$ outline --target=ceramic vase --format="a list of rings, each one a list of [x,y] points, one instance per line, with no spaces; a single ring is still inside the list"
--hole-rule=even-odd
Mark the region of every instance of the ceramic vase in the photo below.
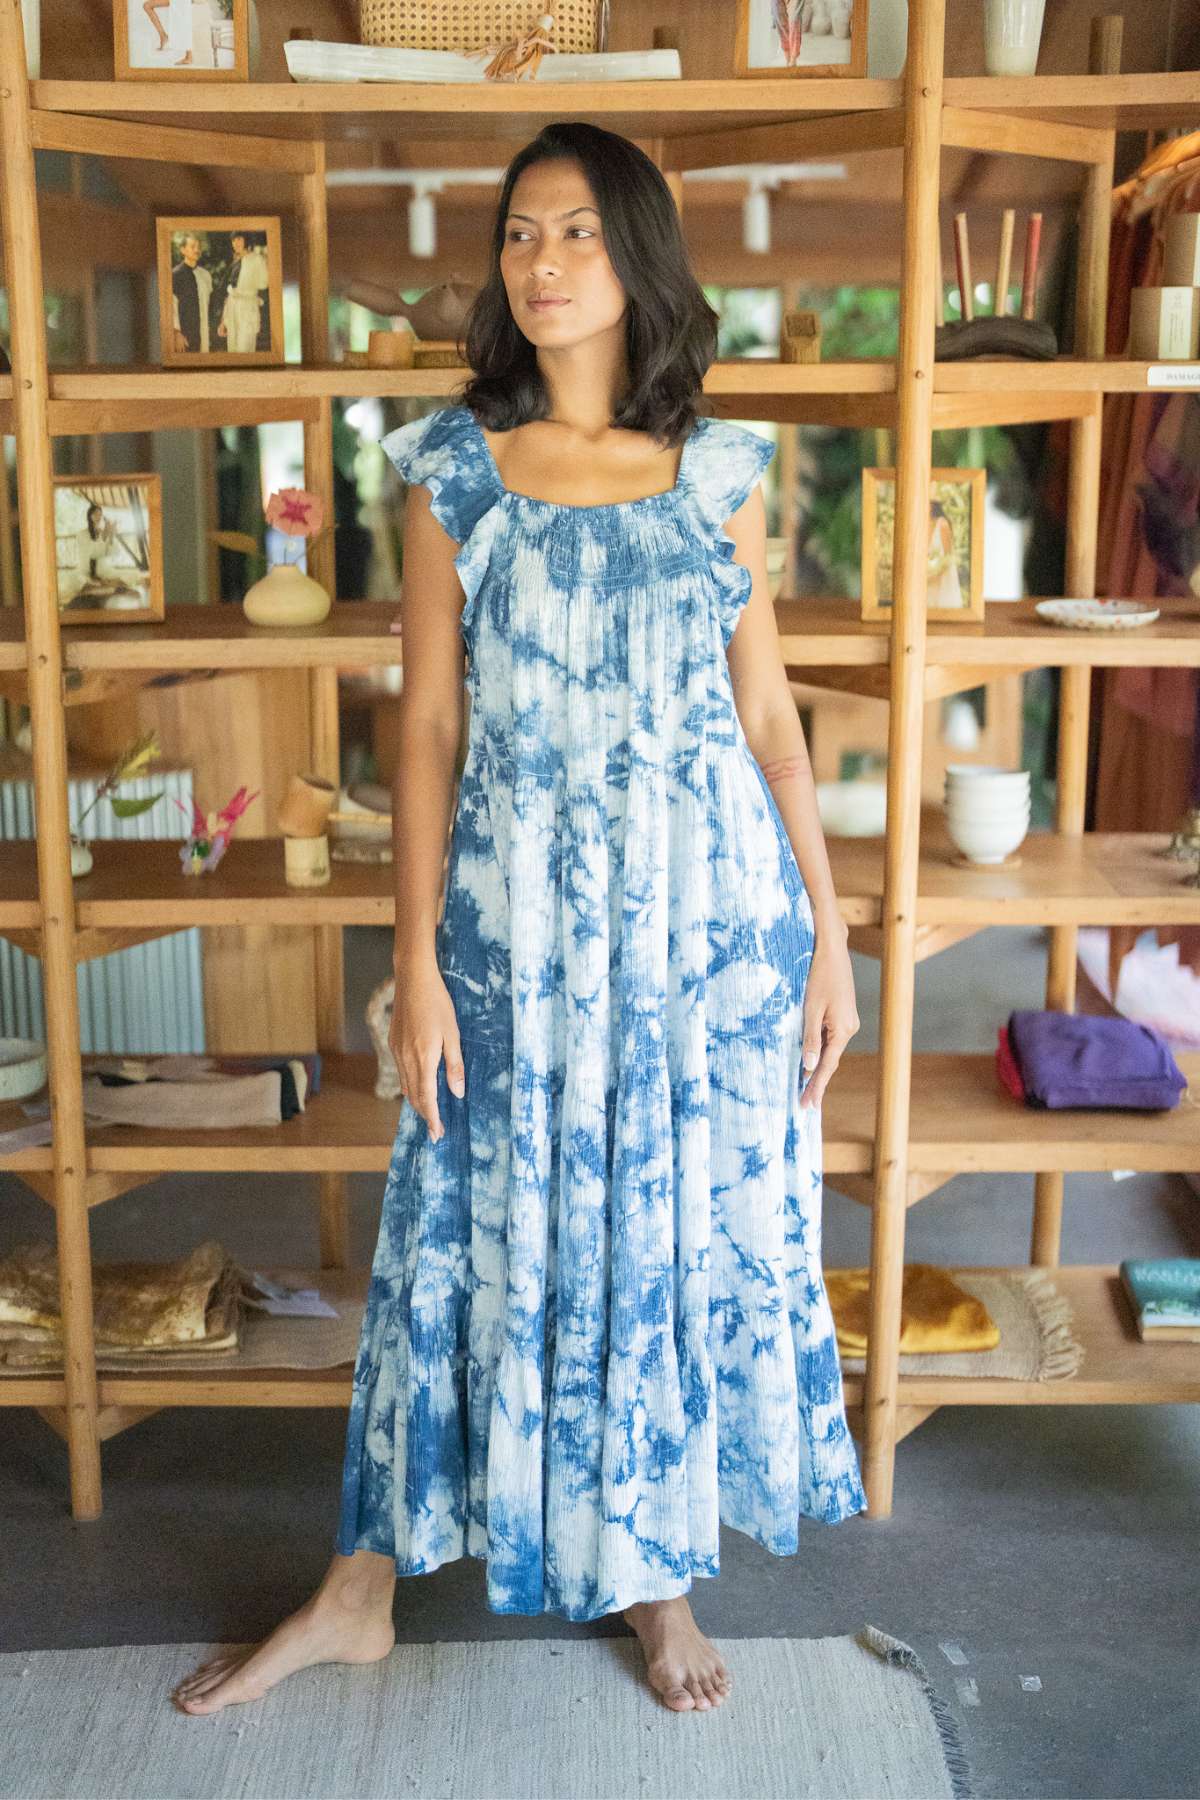
[[[32,81],[40,78],[40,0],[20,0],[20,6],[26,55],[27,75]]]
[[[985,70],[988,75],[1022,76],[1035,74],[1043,25],[1044,0],[985,0],[984,26],[985,42]]]
[[[323,621],[331,610],[330,594],[296,564],[282,563],[274,566],[246,592],[242,604],[246,617],[258,626],[308,626]]]
[[[867,74],[870,78],[895,79],[903,72],[907,51],[908,11],[907,0],[871,0],[868,19]]]

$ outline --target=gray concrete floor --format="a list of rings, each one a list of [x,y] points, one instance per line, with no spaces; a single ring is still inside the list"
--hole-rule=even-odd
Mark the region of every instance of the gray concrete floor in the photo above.
[[[1200,1510],[1200,1417],[1188,1407],[944,1407],[898,1448],[893,1516],[876,1522],[860,1516],[832,1529],[806,1521],[799,1555],[779,1560],[737,1532],[722,1533],[722,1577],[695,1584],[695,1616],[735,1663],[738,1637],[845,1635],[869,1621],[911,1644],[960,1720],[979,1796],[1067,1796],[1095,1800],[1200,1795],[1200,1731],[1197,1726],[1196,1542]],[[0,1408],[0,1506],[4,1572],[0,1651],[145,1642],[253,1641],[311,1592],[330,1558],[340,1484],[343,1412],[194,1409],[161,1411],[103,1446],[104,1516],[82,1524],[70,1518],[64,1445],[33,1413]],[[307,1180],[169,1177],[118,1199],[92,1214],[97,1256],[175,1256],[212,1232],[243,1260],[303,1263],[317,1256],[312,1191]],[[1041,1004],[1045,948],[1041,932],[989,930],[917,969],[916,1047],[990,1051],[1010,1007]],[[1118,1261],[1124,1254],[1200,1254],[1200,1199],[1182,1178],[1068,1177],[1063,1261]],[[925,1200],[909,1214],[908,1259],[981,1264],[1027,1259],[1032,1178],[965,1176]],[[397,1625],[401,1641],[624,1634],[622,1621],[576,1626],[555,1617],[501,1617],[485,1609],[482,1564],[467,1559],[398,1586]],[[828,1188],[822,1243],[828,1266],[866,1261],[867,1213]],[[360,929],[346,934],[351,1017],[388,965],[388,934]],[[0,1176],[0,1249],[48,1229],[48,1213],[17,1181]],[[354,1182],[355,1259],[369,1263],[377,1231],[380,1179]],[[861,1051],[875,1048],[879,967],[856,958]]]

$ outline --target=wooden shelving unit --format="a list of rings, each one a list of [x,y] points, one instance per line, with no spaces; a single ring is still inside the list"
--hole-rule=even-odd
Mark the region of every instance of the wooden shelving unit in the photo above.
[[[53,1206],[62,1276],[67,1357],[63,1374],[0,1378],[0,1404],[33,1406],[68,1442],[74,1516],[101,1512],[100,1441],[162,1405],[345,1405],[352,1370],[97,1374],[92,1337],[88,1211],[167,1170],[318,1173],[322,1267],[350,1286],[344,1188],[347,1173],[386,1171],[400,1107],[373,1095],[374,1060],[344,1053],[340,928],[393,920],[392,870],[341,864],[326,889],[287,889],[278,840],[235,841],[218,872],[189,882],[150,844],[98,845],[94,871],[72,883],[67,856],[65,706],[92,703],[165,672],[299,668],[309,672],[315,721],[310,766],[338,777],[337,670],[401,661],[393,606],[340,600],[321,628],[289,634],[254,628],[236,608],[170,605],[162,625],[108,631],[60,624],[56,609],[50,447],[53,436],[294,419],[304,423],[306,483],[332,501],[331,404],[336,395],[449,396],[463,371],[373,371],[329,362],[325,172],[331,146],[375,133],[437,143],[517,144],[564,108],[561,88],[82,82],[15,83],[0,103],[3,213],[15,373],[0,378],[0,427],[17,435],[26,609],[0,611],[0,694],[28,702],[33,715],[39,838],[7,849],[0,871],[0,932],[43,958],[55,1141],[0,1160]],[[903,161],[904,231],[899,355],[810,366],[727,360],[709,370],[705,389],[731,417],[891,428],[897,435],[896,608],[891,622],[864,625],[854,601],[782,600],[776,608],[785,662],[806,681],[890,701],[887,839],[830,839],[836,886],[854,946],[883,957],[879,1054],[848,1053],[824,1103],[824,1167],[839,1189],[872,1209],[871,1359],[845,1386],[861,1441],[871,1518],[891,1514],[896,1443],[938,1405],[1116,1403],[1200,1400],[1200,1365],[1187,1346],[1139,1344],[1111,1268],[1057,1268],[1087,1354],[1080,1377],[1056,1383],[900,1376],[898,1349],[906,1210],[959,1173],[989,1169],[1034,1175],[1032,1263],[1058,1265],[1064,1173],[1075,1170],[1193,1170],[1200,1161],[1200,1056],[1181,1059],[1192,1086],[1183,1106],[1167,1115],[1041,1113],[1017,1107],[998,1085],[991,1056],[911,1052],[916,963],[976,930],[1008,924],[1049,928],[1046,1005],[1073,1006],[1077,927],[1200,920],[1200,898],[1148,835],[1083,832],[1089,675],[1096,664],[1200,665],[1200,615],[1188,602],[1164,601],[1158,625],[1126,637],[1057,632],[1037,618],[1033,601],[989,603],[983,624],[929,625],[922,605],[931,431],[982,423],[1071,422],[1066,593],[1094,593],[1102,395],[1146,390],[1148,366],[1104,355],[1108,227],[1115,130],[1193,124],[1200,118],[1200,74],[943,80],[946,0],[910,0],[909,57],[903,81],[710,81],[571,86],[570,111],[646,142],[681,199],[684,170],[890,149]],[[301,250],[303,365],[238,371],[47,367],[34,150],[271,170],[294,181]],[[77,962],[167,931],[265,921],[312,927],[324,1082],[304,1115],[266,1131],[84,1130],[75,975]],[[935,248],[942,145],[1063,160],[1080,168],[1076,351],[1051,363],[933,363]],[[1046,666],[1062,670],[1055,829],[1026,839],[1019,868],[993,872],[950,866],[942,817],[921,804],[919,777],[925,703],[997,675]],[[17,7],[0,9],[0,61],[24,67]],[[328,547],[314,571],[333,588]]]

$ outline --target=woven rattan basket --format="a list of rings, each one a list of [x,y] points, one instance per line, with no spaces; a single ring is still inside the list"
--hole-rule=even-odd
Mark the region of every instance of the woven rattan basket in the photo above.
[[[557,53],[594,53],[605,47],[602,14],[607,13],[607,0],[360,0],[360,34],[363,44],[407,49],[469,52],[511,42],[533,29],[541,15],[551,12],[554,22],[552,37]]]

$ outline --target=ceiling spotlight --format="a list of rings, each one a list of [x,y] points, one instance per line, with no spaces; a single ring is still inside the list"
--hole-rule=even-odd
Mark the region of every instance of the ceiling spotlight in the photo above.
[[[414,257],[431,258],[436,254],[436,213],[433,195],[428,188],[418,185],[408,204],[409,250]]]
[[[765,187],[760,182],[752,181],[743,201],[743,243],[746,251],[762,253],[769,252],[771,245],[771,222],[769,197]]]

